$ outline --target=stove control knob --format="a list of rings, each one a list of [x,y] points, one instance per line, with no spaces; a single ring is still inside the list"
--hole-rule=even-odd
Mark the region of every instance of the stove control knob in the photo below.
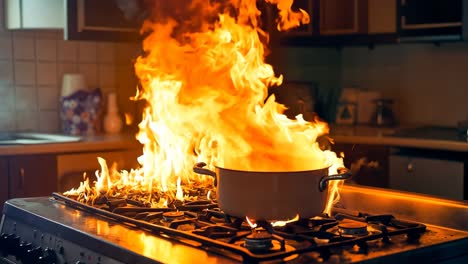
[[[8,255],[13,254],[18,251],[17,250],[20,244],[20,237],[14,234],[7,234],[5,237],[5,249],[4,253],[5,253]]]
[[[36,247],[29,250],[27,250],[27,252],[22,260],[22,263],[37,263],[38,259],[43,255],[41,247]]]
[[[38,260],[38,264],[50,264],[57,263],[57,256],[56,252],[52,249],[50,248],[46,248],[44,251],[44,255],[39,257]]]
[[[33,247],[32,243],[29,243],[22,241],[19,245],[16,251],[13,255],[15,255],[17,260],[19,260],[26,256],[28,250],[32,249]]]

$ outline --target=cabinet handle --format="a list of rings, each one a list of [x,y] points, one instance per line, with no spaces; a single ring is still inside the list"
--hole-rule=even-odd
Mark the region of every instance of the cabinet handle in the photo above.
[[[413,162],[412,164],[411,162],[407,164],[407,171],[410,173],[414,171],[414,167]]]
[[[25,174],[24,168],[20,168],[19,173],[20,171],[19,186],[18,185],[19,189],[23,189],[24,184],[24,180]]]

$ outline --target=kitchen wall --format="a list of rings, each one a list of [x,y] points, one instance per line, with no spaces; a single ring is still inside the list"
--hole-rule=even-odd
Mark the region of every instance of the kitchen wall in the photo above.
[[[21,30],[9,31],[4,28],[3,9],[3,0],[0,0],[0,131],[27,131],[60,132],[59,107],[59,99],[62,74],[76,72],[83,73],[86,78],[89,88],[100,88],[105,96],[109,92],[118,92],[120,112],[134,114],[137,108],[135,102],[130,102],[128,98],[135,94],[136,82],[133,73],[133,61],[138,54],[140,43],[123,43],[80,41],[63,41],[63,30]]]
[[[405,44],[381,46],[377,46],[374,50],[370,50],[365,47],[352,47],[343,49],[341,57],[341,82],[344,87],[356,87],[380,90],[384,95],[395,99],[395,111],[401,123],[438,125],[447,126],[456,126],[457,121],[468,119],[468,43],[443,43],[440,47],[430,44]]]
[[[341,71],[341,55],[340,51],[333,48],[288,47],[283,46],[279,47],[273,47],[271,55],[269,57],[269,62],[273,64],[276,73],[284,75],[284,81],[292,81],[313,82],[317,89],[315,101],[315,108],[319,113],[320,117],[329,121],[334,120],[335,112],[335,105],[339,95],[341,85],[340,81]]]

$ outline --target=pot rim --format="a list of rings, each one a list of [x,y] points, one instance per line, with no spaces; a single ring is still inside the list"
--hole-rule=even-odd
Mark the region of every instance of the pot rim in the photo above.
[[[332,165],[323,168],[312,170],[291,171],[250,171],[233,169],[220,167],[215,165],[216,168],[219,169],[227,171],[243,173],[252,173],[250,174],[257,173],[262,173],[269,174],[267,173],[274,174],[272,173],[289,174],[300,174],[317,172],[325,170],[328,170],[331,166]]]

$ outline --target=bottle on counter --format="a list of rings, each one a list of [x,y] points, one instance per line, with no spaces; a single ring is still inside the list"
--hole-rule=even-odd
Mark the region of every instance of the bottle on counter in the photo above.
[[[107,108],[107,112],[104,117],[104,121],[103,125],[104,127],[104,131],[109,134],[117,134],[121,131],[123,126],[123,122],[121,116],[120,116],[117,104],[117,98],[115,93],[109,93],[108,96]]]

